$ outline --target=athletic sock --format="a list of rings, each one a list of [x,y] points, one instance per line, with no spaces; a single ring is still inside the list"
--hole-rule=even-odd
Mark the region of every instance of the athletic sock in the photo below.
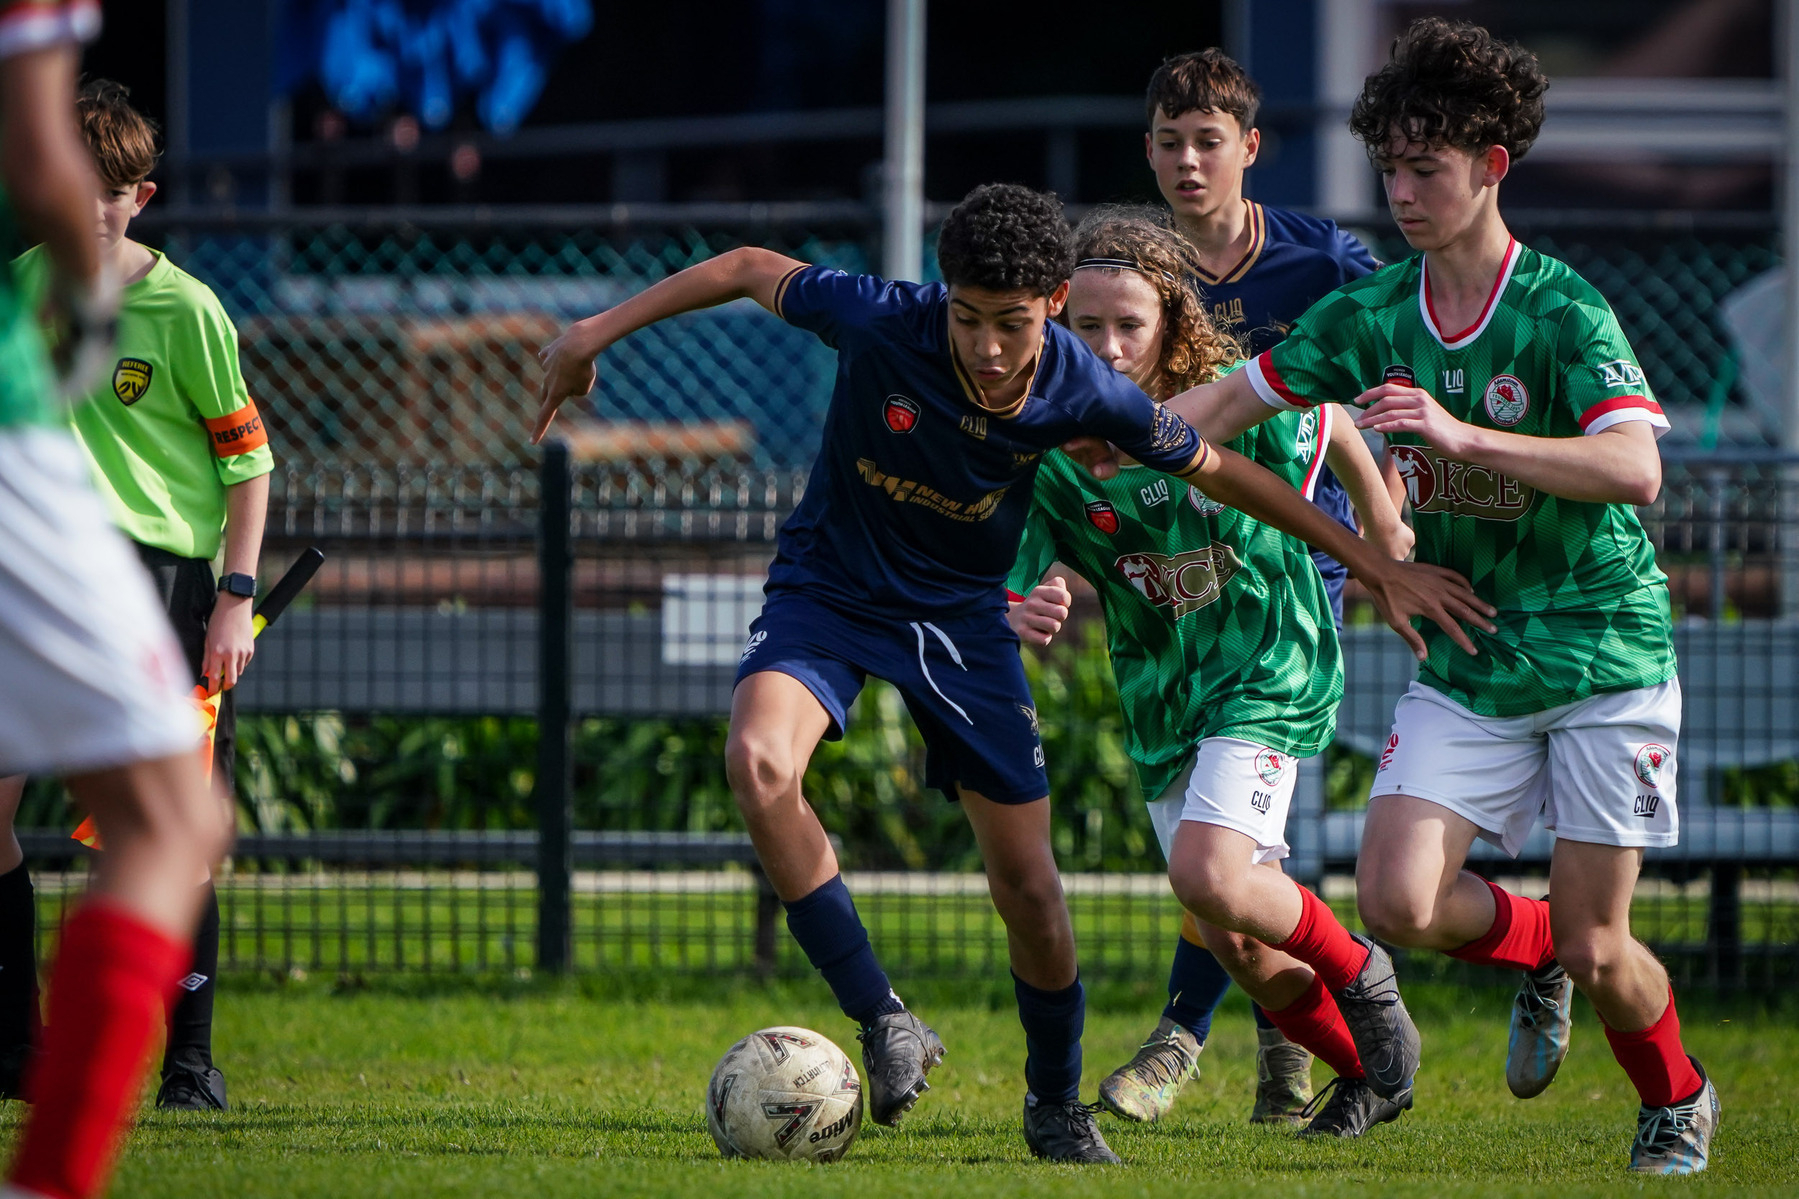
[[[34,889],[26,866],[22,861],[18,866],[0,876],[0,1059],[30,1044],[34,1038],[38,1024],[38,993],[35,939],[36,922]]]
[[[1279,1029],[1277,1025],[1261,1005],[1252,1002],[1252,1012],[1257,1029]]]
[[[194,942],[190,971],[180,982],[175,1004],[169,1012],[168,1035],[162,1067],[165,1076],[178,1066],[203,1071],[212,1066],[212,1034],[214,999],[219,954],[220,916],[216,890],[210,882],[204,886],[200,921]]]
[[[876,958],[853,901],[839,874],[802,899],[785,904],[788,927],[813,966],[823,975],[844,1013],[866,1029],[877,1016],[905,1009]]]
[[[66,922],[51,979],[49,1013],[43,1050],[34,1063],[28,1085],[34,1101],[8,1181],[54,1199],[88,1199],[101,1188],[117,1152],[145,1072],[148,1047],[188,958],[188,947],[108,901],[89,899]]]
[[[1517,897],[1489,881],[1484,880],[1492,893],[1496,908],[1494,922],[1486,933],[1461,947],[1447,951],[1450,957],[1469,962],[1531,971],[1546,965],[1554,959],[1548,902]]]
[[[1367,962],[1368,948],[1353,938],[1327,905],[1306,887],[1297,886],[1302,902],[1302,911],[1296,928],[1287,940],[1271,946],[1311,966],[1327,989],[1339,992],[1351,984]]]
[[[1637,1090],[1644,1106],[1652,1108],[1665,1107],[1689,1098],[1701,1088],[1703,1083],[1684,1049],[1673,992],[1671,986],[1667,1006],[1661,1017],[1648,1027],[1637,1032],[1622,1032],[1605,1025],[1605,1033],[1614,1055]]]
[[[1078,1100],[1082,1061],[1081,1038],[1084,1030],[1085,992],[1078,977],[1069,987],[1056,991],[1040,990],[1014,975],[1015,993],[1027,1043],[1026,1080],[1029,1093],[1042,1103],[1064,1103]]]
[[[1168,985],[1169,1001],[1162,1015],[1193,1033],[1202,1046],[1207,1040],[1214,1013],[1233,982],[1214,955],[1202,946],[1188,939],[1184,932],[1177,940]]]
[[[1352,1037],[1334,999],[1326,988],[1321,976],[1315,975],[1311,985],[1294,1003],[1285,1008],[1267,1013],[1270,1020],[1290,1041],[1306,1049],[1329,1066],[1340,1076],[1351,1079],[1364,1078],[1365,1073]]]

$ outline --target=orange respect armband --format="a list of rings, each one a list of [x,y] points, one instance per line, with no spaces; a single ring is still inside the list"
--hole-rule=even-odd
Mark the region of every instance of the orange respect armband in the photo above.
[[[223,417],[203,419],[209,433],[215,456],[222,458],[250,452],[268,444],[267,433],[253,400],[249,400],[244,407]]]

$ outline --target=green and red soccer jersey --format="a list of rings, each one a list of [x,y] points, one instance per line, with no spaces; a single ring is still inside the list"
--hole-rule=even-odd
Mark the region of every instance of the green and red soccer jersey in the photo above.
[[[1481,652],[1470,658],[1429,621],[1421,627],[1430,652],[1419,678],[1479,714],[1513,717],[1597,695],[1658,684],[1676,673],[1667,583],[1633,507],[1555,497],[1486,467],[1447,458],[1413,435],[1388,439],[1414,510],[1418,560],[1457,570],[1499,611],[1495,635],[1469,630]],[[1283,342],[1251,362],[1246,372],[1261,398],[1275,408],[1300,410],[1325,401],[1347,402],[1390,377],[1416,383],[1463,423],[1537,437],[1579,437],[1638,420],[1662,432],[1669,426],[1605,298],[1568,266],[1513,242],[1480,319],[1465,331],[1446,333],[1435,320],[1423,256],[1415,256],[1341,288],[1312,306]]]
[[[1096,587],[1104,610],[1108,646],[1126,723],[1128,748],[1146,798],[1159,796],[1181,770],[1191,767],[1193,746],[1207,737],[1233,737],[1305,757],[1330,743],[1344,682],[1334,620],[1321,578],[1302,543],[1271,527],[1211,500],[1195,488],[1143,466],[1128,466],[1101,482],[1054,450],[1038,471],[1024,538],[1007,586],[1017,595],[1030,592],[1053,560],[1064,563]],[[1276,416],[1239,437],[1231,447],[1261,463],[1309,496],[1323,460],[1330,409]]]

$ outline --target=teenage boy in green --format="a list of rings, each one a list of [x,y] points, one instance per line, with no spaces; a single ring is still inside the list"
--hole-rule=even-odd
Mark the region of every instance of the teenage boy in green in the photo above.
[[[195,678],[227,689],[220,698],[213,772],[222,794],[231,794],[235,753],[233,697],[230,690],[253,654],[252,603],[273,460],[265,431],[240,375],[235,329],[212,291],[157,252],[127,237],[128,227],[158,189],[148,178],[158,156],[155,127],[130,105],[125,87],[96,80],[84,88],[77,103],[80,126],[102,183],[98,217],[101,256],[123,285],[115,364],[101,390],[74,410],[71,422],[116,524],[132,542],[153,578]],[[192,966],[171,1012],[157,1105],[192,1110],[226,1108],[225,1080],[212,1061],[211,1038],[220,913],[210,880],[201,880],[205,893]],[[0,925],[28,929],[34,926],[32,887],[11,829],[24,779],[0,779],[0,818],[7,830],[0,851]],[[36,997],[8,992],[0,1014],[0,1062],[20,1062],[29,1052]],[[0,937],[0,986],[28,987],[37,972],[31,938]],[[14,271],[24,295],[43,295],[51,266],[41,245],[16,259]],[[211,564],[224,545],[224,574],[216,583]]]

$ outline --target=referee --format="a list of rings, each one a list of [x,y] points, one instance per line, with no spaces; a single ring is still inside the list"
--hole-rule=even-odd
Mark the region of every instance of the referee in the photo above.
[[[73,430],[95,469],[95,484],[151,574],[195,679],[232,688],[253,654],[252,605],[273,460],[263,425],[240,377],[236,330],[213,292],[159,253],[127,237],[128,225],[158,190],[148,177],[159,155],[156,126],[130,105],[125,87],[96,80],[83,88],[78,103],[80,125],[100,177],[102,193],[97,215],[100,254],[123,285],[115,364],[104,386],[72,412]],[[37,1026],[34,896],[12,828],[24,778],[0,779],[0,958],[0,1097],[15,1093]],[[212,1017],[219,942],[219,909],[210,879],[195,879],[205,892],[192,966],[171,1012],[157,1106],[197,1110],[226,1108],[226,1082],[212,1060]],[[213,775],[221,794],[233,795],[235,748],[234,696],[227,689],[219,705]],[[51,266],[42,245],[16,259],[14,273],[25,296],[45,295]],[[213,563],[223,547],[223,570],[215,580]]]

